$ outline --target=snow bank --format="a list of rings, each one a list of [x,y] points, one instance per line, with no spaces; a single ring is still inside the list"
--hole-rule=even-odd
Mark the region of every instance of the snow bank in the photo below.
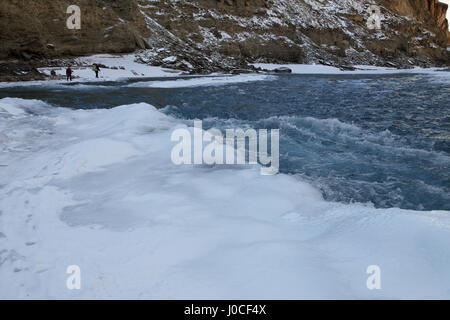
[[[293,74],[387,74],[410,73],[435,73],[440,69],[436,68],[432,68],[426,69],[422,68],[404,69],[390,68],[371,66],[358,65],[353,67],[359,69],[352,71],[344,71],[338,68],[332,66],[318,65],[292,64],[272,64],[259,63],[255,64],[252,64],[253,66],[268,70],[274,70],[280,67],[287,67],[291,69]]]
[[[450,249],[450,212],[419,212],[396,209],[378,210],[362,204],[346,205],[324,201],[318,191],[291,175],[261,176],[257,167],[174,166],[170,161],[172,129],[186,126],[145,103],[118,107],[110,110],[72,110],[52,107],[36,100],[0,99],[0,130],[4,135],[0,147],[0,298],[44,298],[79,299],[83,298],[204,299],[363,298],[450,298]],[[381,269],[382,289],[370,291],[366,286],[368,265],[378,265]],[[81,269],[81,290],[67,290],[68,265],[78,265]]]
[[[84,65],[87,67],[79,67],[71,66],[74,72],[73,75],[76,81],[100,81],[104,80],[113,81],[125,78],[154,77],[164,77],[180,75],[183,72],[164,68],[151,66],[141,63],[135,62],[136,56],[135,54],[123,55],[115,55],[103,54],[101,55],[97,55],[77,58],[76,63]],[[46,68],[39,69],[39,71],[49,76],[52,70],[56,72],[56,74],[65,77],[66,73],[66,67]],[[99,74],[100,78],[99,79],[95,78],[95,74],[92,68],[93,63],[107,66],[109,68],[102,68]]]
[[[102,54],[92,56],[76,58],[76,63],[84,66],[80,67],[70,65],[74,72],[73,87],[81,90],[91,88],[85,83],[104,81],[120,81],[125,79],[150,78],[181,77],[182,71],[151,66],[141,63],[135,61],[137,57],[135,54],[123,55],[119,55]],[[449,79],[448,72],[437,72],[439,68],[421,69],[423,68],[405,69],[386,68],[370,66],[354,66],[360,70],[350,71],[343,71],[335,67],[320,65],[288,64],[268,64],[258,63],[252,65],[268,70],[273,70],[280,67],[286,67],[291,68],[294,74],[386,74],[409,73],[428,73],[437,74]],[[254,74],[247,74],[234,76],[214,74],[214,76],[199,77],[183,76],[184,79],[167,81],[163,81],[139,82],[130,86],[134,87],[172,88],[217,85],[254,81],[269,80],[274,78],[268,75]],[[53,80],[37,81],[15,82],[10,83],[0,82],[0,88],[22,86],[40,86],[47,85],[56,86],[67,82],[65,80]],[[40,68],[39,71],[49,76],[53,70],[57,75],[65,78],[67,66]],[[101,68],[100,77],[96,78],[91,66],[95,64],[105,65],[107,68]],[[174,57],[169,57],[167,61],[173,61]]]

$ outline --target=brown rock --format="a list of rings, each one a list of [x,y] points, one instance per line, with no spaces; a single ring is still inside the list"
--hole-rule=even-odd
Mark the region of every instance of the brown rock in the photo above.
[[[302,0],[293,1],[241,0],[199,0],[181,1],[161,0],[149,6],[140,6],[145,0],[76,0],[82,11],[82,30],[68,30],[65,24],[68,16],[64,10],[73,2],[68,0],[36,0],[30,1],[0,0],[0,59],[17,59],[29,61],[97,53],[124,53],[142,49],[151,49],[156,53],[141,61],[153,65],[161,65],[163,58],[173,55],[183,57],[190,65],[170,64],[174,67],[188,68],[205,72],[248,68],[247,62],[278,62],[309,63],[321,60],[333,65],[376,64],[383,65],[387,60],[399,65],[425,64],[416,58],[422,56],[426,58],[426,63],[450,64],[450,53],[445,49],[450,38],[445,17],[447,6],[435,0],[373,0],[383,6],[383,11],[391,10],[399,15],[410,15],[419,20],[394,19],[384,22],[382,32],[372,31],[366,27],[367,14],[349,8],[340,13],[326,12],[327,21],[319,14],[311,14],[309,4]],[[311,19],[317,19],[312,23],[306,23]],[[344,24],[335,24],[342,19]],[[391,13],[386,17],[396,16]]]

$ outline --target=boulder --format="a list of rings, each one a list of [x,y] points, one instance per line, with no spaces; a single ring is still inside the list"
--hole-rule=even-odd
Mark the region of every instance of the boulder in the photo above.
[[[275,69],[274,68],[273,72],[278,73],[292,73],[292,69],[291,69],[287,67],[279,67]]]
[[[340,70],[345,71],[352,71],[356,70],[356,68],[352,66],[348,65],[341,65],[339,66]]]

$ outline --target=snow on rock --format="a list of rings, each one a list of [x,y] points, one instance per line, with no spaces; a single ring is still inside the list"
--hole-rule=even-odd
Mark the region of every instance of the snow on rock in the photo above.
[[[168,57],[162,60],[164,62],[169,63],[173,63],[177,61],[177,57],[175,56],[171,56],[169,57]]]
[[[148,29],[153,31],[147,40],[153,47],[164,46],[167,50],[161,59],[168,59],[176,55],[187,55],[193,60],[201,61],[206,57],[211,58],[217,66],[224,68],[237,68],[236,64],[243,60],[250,62],[309,63],[317,63],[322,60],[334,65],[343,65],[360,64],[385,66],[388,61],[399,67],[443,65],[445,60],[448,38],[440,25],[440,20],[426,19],[423,11],[433,10],[425,7],[425,0],[419,5],[424,7],[415,13],[416,3],[404,4],[401,0],[391,4],[384,1],[354,0],[309,0],[235,1],[226,2],[213,0],[169,1],[149,2],[145,0],[137,0],[142,12],[145,17]],[[372,30],[366,26],[370,16],[369,7],[375,4],[379,5],[381,12],[381,30]],[[207,63],[201,63],[194,69],[212,69]],[[423,44],[410,40],[416,36],[423,36]],[[423,49],[429,47],[428,43],[434,43],[433,50]],[[154,56],[155,62],[161,62],[160,58]],[[434,32],[423,33],[428,29]]]

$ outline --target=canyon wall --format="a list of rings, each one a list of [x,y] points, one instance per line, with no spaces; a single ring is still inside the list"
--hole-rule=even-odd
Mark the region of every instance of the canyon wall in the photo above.
[[[0,5],[0,60],[14,59],[39,61],[60,57],[100,53],[123,53],[141,50],[142,61],[151,64],[199,71],[224,70],[254,61],[277,62],[310,63],[317,62],[336,65],[360,64],[393,65],[400,67],[415,66],[446,65],[450,63],[450,36],[445,16],[448,6],[435,0],[377,0],[382,15],[381,30],[371,30],[366,23],[371,15],[368,8],[374,1],[358,0],[122,0],[1,0]],[[82,26],[80,30],[69,30],[66,26],[67,6],[77,4],[82,10]],[[168,63],[163,60],[169,56],[178,56],[178,60]]]
[[[450,36],[449,25],[446,16],[448,5],[444,3],[439,2],[439,0],[389,0],[382,2],[386,7],[402,15],[418,18],[421,21],[425,21],[429,25],[435,24],[447,38],[448,43],[450,43]]]
[[[0,59],[13,58],[27,58],[32,56],[43,57],[54,57],[66,55],[80,55],[98,52],[132,52],[138,47],[141,35],[147,35],[148,31],[143,17],[140,13],[136,1],[122,0],[11,0],[0,0],[0,40],[1,44]],[[65,12],[71,4],[76,4],[81,8],[82,16],[82,26],[80,30],[69,30],[66,25],[66,21],[70,15]]]

